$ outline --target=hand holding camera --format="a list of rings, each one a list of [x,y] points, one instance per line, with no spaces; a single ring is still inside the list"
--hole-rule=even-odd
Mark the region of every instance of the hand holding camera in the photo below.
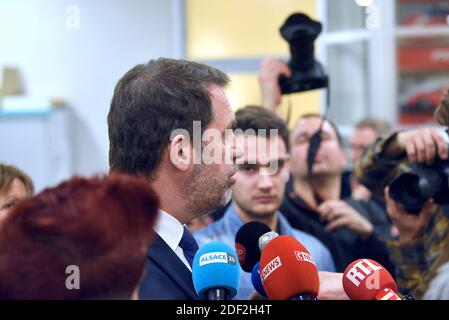
[[[314,43],[322,30],[322,23],[313,20],[303,13],[295,13],[290,15],[280,29],[281,36],[288,42],[290,51],[290,60],[286,63],[280,59],[268,58],[262,61],[259,77],[259,81],[262,92],[262,99],[264,107],[271,110],[275,110],[280,105],[283,94],[288,94],[324,88],[327,88],[329,80],[321,63],[316,60],[314,56]]]
[[[407,213],[418,215],[430,198],[437,204],[449,204],[449,186],[448,181],[449,177],[448,144],[438,130],[434,129],[419,129],[414,131],[404,132],[399,132],[392,141],[388,143],[384,152],[385,156],[391,159],[397,159],[405,154],[410,162],[410,168],[409,172],[402,173],[391,182],[389,186],[389,196],[403,208]]]
[[[447,143],[439,131],[431,128],[426,128],[424,129],[420,129],[408,131],[405,131],[397,133],[396,138],[389,143],[384,153],[389,159],[398,159],[405,152],[410,162],[415,163],[424,163],[431,164],[437,156],[441,159],[447,159],[448,155],[448,148]]]
[[[281,75],[285,77],[291,77],[291,71],[287,64],[280,59],[272,58],[267,58],[262,61],[260,70],[259,75],[259,83],[261,88],[262,96],[262,103],[264,107],[270,110],[275,111],[277,107],[281,104],[282,95],[278,80]]]
[[[393,180],[385,190],[385,199],[389,216],[397,228],[402,242],[409,242],[419,237],[427,225],[433,211],[432,207],[434,203],[440,205],[449,203],[449,174],[448,145],[440,131],[436,129],[427,128],[397,133],[386,146],[383,155],[391,160],[398,160],[405,155],[410,163],[410,171],[401,174]]]

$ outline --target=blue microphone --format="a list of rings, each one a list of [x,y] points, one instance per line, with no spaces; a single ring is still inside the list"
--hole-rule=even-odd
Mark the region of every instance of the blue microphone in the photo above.
[[[236,295],[240,284],[240,267],[235,250],[224,243],[220,242],[210,242],[198,250],[194,258],[192,268],[192,274],[194,287],[198,295],[201,299],[214,300],[226,300],[230,299]]]
[[[251,280],[254,287],[258,294],[265,298],[267,298],[267,296],[263,287],[260,276],[260,262],[257,262],[252,271],[251,276]]]

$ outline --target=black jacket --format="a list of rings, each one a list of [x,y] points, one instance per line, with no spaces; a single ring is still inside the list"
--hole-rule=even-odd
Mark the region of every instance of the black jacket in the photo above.
[[[318,212],[308,206],[293,190],[293,182],[290,181],[286,189],[286,194],[280,210],[288,220],[293,227],[313,235],[323,242],[329,249],[334,259],[336,265],[337,271],[343,272],[348,265],[355,260],[362,258],[369,258],[374,260],[386,267],[394,276],[394,268],[389,258],[385,240],[391,238],[390,224],[387,219],[385,211],[373,201],[359,201],[344,197],[351,193],[346,187],[343,188],[342,197],[340,197],[365,217],[373,224],[374,230],[373,234],[364,240],[358,234],[347,228],[342,227],[329,232],[325,230],[326,223],[320,220]]]
[[[145,275],[140,284],[139,291],[139,299],[146,300],[195,300],[199,299],[194,289],[191,272],[167,244],[156,234],[155,238],[149,247],[148,252],[148,256]]]

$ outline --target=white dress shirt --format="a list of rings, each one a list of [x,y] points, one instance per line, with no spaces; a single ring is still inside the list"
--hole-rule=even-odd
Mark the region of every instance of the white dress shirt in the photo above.
[[[186,266],[190,271],[192,271],[190,266],[184,255],[183,250],[179,245],[184,231],[184,226],[174,217],[168,213],[164,211],[159,209],[159,215],[154,228],[155,232],[160,236],[175,253]]]

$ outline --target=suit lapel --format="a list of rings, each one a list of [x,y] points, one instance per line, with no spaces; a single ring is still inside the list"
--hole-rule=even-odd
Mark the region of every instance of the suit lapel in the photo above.
[[[194,300],[198,298],[193,285],[191,272],[160,236],[156,234],[154,239],[148,250],[148,257],[164,271],[174,282],[189,298]]]

